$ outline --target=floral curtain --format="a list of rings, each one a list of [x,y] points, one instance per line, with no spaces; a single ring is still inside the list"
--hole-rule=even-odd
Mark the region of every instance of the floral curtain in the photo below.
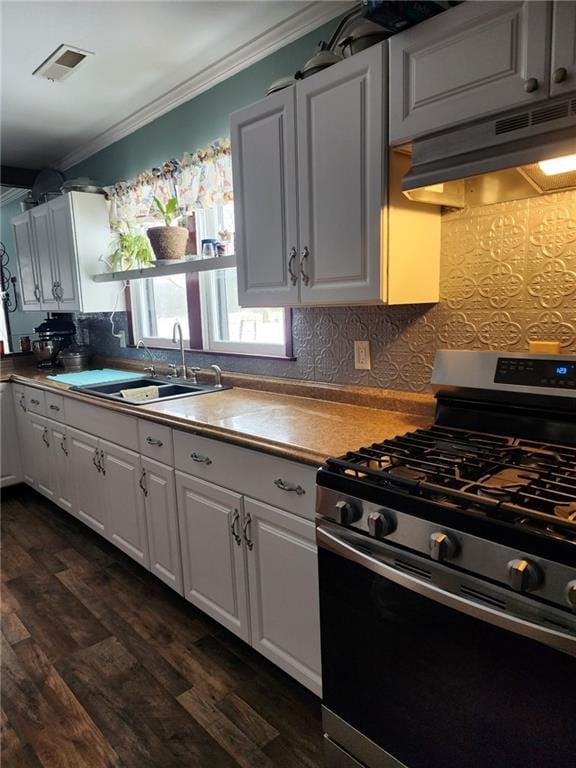
[[[176,197],[181,215],[189,214],[199,208],[208,208],[233,200],[230,143],[229,139],[219,139],[206,147],[191,153],[185,153],[181,160],[173,159],[163,164],[161,168],[156,168],[143,172],[131,181],[120,181],[105,190],[111,201],[110,220],[113,227],[125,222],[132,224],[156,216],[154,201],[156,195],[164,205],[171,197]]]

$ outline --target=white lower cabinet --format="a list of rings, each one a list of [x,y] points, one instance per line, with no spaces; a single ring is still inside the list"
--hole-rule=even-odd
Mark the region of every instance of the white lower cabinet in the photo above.
[[[50,435],[49,422],[45,417],[30,413],[29,417],[30,427],[30,443],[31,451],[29,459],[32,467],[32,471],[35,478],[37,490],[50,500],[54,500],[56,483],[55,482],[54,455]]]
[[[144,501],[144,487],[142,481],[142,471],[139,454],[106,441],[100,440],[99,444],[102,488],[100,494],[107,511],[107,518],[104,532],[107,538],[120,549],[144,566],[149,568],[149,558],[146,525],[146,513]]]
[[[1,464],[0,487],[6,487],[20,482],[22,478],[18,438],[17,417],[15,410],[15,405],[10,384],[0,383],[0,418],[2,427],[1,434],[0,452]]]
[[[97,532],[103,535],[105,534],[107,512],[101,480],[101,474],[98,438],[92,436],[74,429],[69,429],[68,433],[71,464],[71,470],[73,481],[73,493],[75,513],[80,520]]]
[[[71,462],[67,431],[64,425],[53,422],[49,422],[49,438],[52,454],[52,467],[54,471],[54,500],[56,504],[69,513],[73,513],[73,492],[71,468]]]
[[[183,594],[182,568],[180,550],[180,537],[178,527],[174,471],[171,467],[142,456],[142,480],[145,497],[145,504],[150,560],[150,570],[159,578],[179,593]]]
[[[22,463],[22,478],[25,483],[32,487],[36,487],[35,471],[32,458],[32,437],[30,421],[26,401],[26,392],[24,387],[15,387],[13,391],[13,398],[19,442],[20,452]],[[2,430],[4,434],[4,426]]]
[[[245,530],[248,549],[248,566],[252,646],[315,693],[321,695],[320,631],[317,552],[314,523],[257,501],[244,499]]]
[[[180,472],[176,472],[176,481],[182,550],[184,589],[184,597],[244,640],[249,640],[248,605],[245,570],[245,553],[241,537],[241,514],[242,498],[240,494],[232,492]]]

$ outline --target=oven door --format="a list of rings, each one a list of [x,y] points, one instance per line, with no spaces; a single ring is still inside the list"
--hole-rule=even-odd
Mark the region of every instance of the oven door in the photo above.
[[[544,608],[530,599],[324,521],[318,527],[324,718],[326,734],[326,765],[425,768],[567,768],[574,765],[576,751],[576,617],[559,610]]]

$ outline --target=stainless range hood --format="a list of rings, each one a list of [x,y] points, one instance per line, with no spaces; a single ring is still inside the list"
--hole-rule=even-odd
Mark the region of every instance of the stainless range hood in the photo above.
[[[576,98],[561,98],[533,108],[512,111],[454,129],[416,140],[412,146],[399,149],[411,154],[412,162],[411,169],[403,179],[402,187],[407,197],[416,201],[458,207],[471,204],[478,205],[528,197],[576,188]],[[556,158],[566,158],[565,163],[549,164],[543,162]]]

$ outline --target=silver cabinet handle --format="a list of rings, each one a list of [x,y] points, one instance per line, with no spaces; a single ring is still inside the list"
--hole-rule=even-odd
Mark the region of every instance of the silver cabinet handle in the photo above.
[[[24,412],[26,412],[25,397],[24,395],[21,395],[19,399],[19,405]]]
[[[147,444],[152,446],[161,447],[163,446],[163,442],[161,440],[153,438],[149,436],[146,437],[146,442]]]
[[[561,83],[566,80],[568,76],[568,70],[564,67],[559,67],[553,72],[552,79],[554,83]]]
[[[536,92],[539,87],[539,82],[537,78],[532,78],[527,79],[524,84],[524,88],[525,92],[530,93]]]
[[[241,537],[239,533],[239,526],[240,514],[238,509],[234,509],[233,519],[231,525],[231,531],[237,545],[241,547]]]
[[[60,407],[54,404],[50,404],[49,409],[58,412],[62,409]]]
[[[61,440],[60,443],[60,447],[64,454],[67,456],[69,455],[69,451],[66,446],[66,436],[64,435]]]
[[[48,432],[47,428],[45,426],[42,433],[42,439],[46,446],[49,447],[50,447],[50,443],[47,436]]]
[[[58,300],[57,291],[57,284],[58,283],[54,282],[51,290],[53,298],[57,301]]]
[[[40,289],[38,285],[35,285],[34,290],[34,296],[37,302],[40,302],[41,298]]]
[[[208,457],[194,452],[190,454],[190,456],[193,461],[197,463],[203,463],[207,465],[211,465],[213,463],[211,459]]]
[[[106,471],[104,461],[105,455],[103,451],[102,450],[99,452],[100,456],[99,461],[102,474],[106,476]]]
[[[280,489],[284,491],[291,492],[295,492],[298,496],[303,495],[306,493],[305,489],[301,486],[286,482],[281,478],[279,478],[274,481],[274,485]]]
[[[300,272],[304,285],[307,286],[310,281],[310,276],[306,272],[304,267],[309,256],[310,252],[307,246],[305,246],[302,252],[300,264]]]
[[[288,271],[290,276],[290,280],[292,285],[296,285],[298,281],[298,274],[295,272],[293,270],[294,263],[297,257],[297,250],[294,246],[290,250],[290,257],[288,263]]]
[[[248,535],[248,532],[251,527],[252,520],[251,516],[248,512],[242,530],[243,536],[247,546],[251,550],[253,549],[254,543]]]
[[[36,399],[32,399],[30,400],[31,404],[35,405],[39,405],[40,403],[40,401]]]
[[[94,466],[97,468],[98,472],[101,472],[102,470],[99,459],[99,453],[98,448],[94,449],[93,462]]]
[[[54,284],[55,296],[56,300],[58,301],[62,301],[63,299],[63,293],[61,285],[58,281]]]
[[[148,496],[148,490],[146,486],[146,469],[144,468],[143,467],[139,481],[139,483],[140,487],[144,494],[144,496]]]

